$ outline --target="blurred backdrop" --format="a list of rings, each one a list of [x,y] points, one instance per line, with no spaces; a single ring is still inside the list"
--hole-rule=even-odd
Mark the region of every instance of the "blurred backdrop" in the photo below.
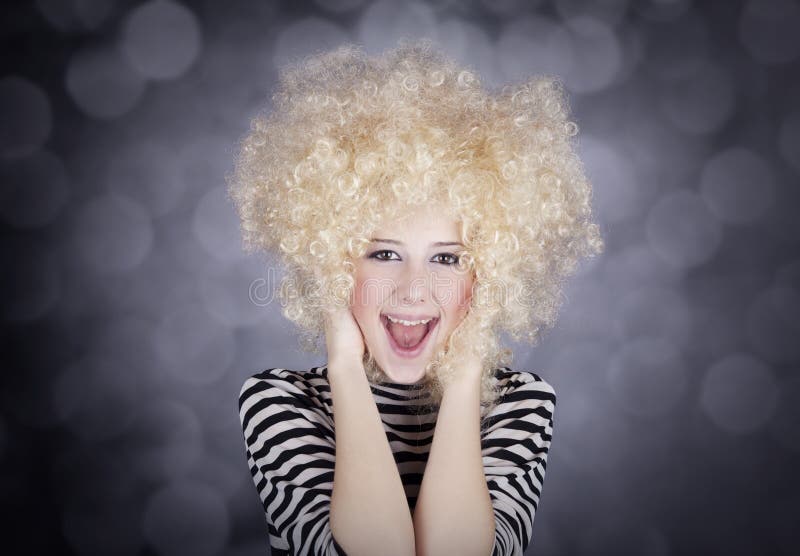
[[[514,344],[514,368],[537,372],[555,386],[558,398],[548,470],[529,555],[797,554],[800,549],[800,497],[795,476],[800,457],[800,333],[800,192],[800,5],[794,0],[707,1],[675,0],[294,1],[42,0],[3,4],[0,86],[0,228],[2,232],[2,367],[0,455],[4,554],[255,556],[269,553],[266,523],[246,462],[236,396],[245,378],[267,367],[308,368],[325,360],[299,350],[296,333],[267,293],[281,277],[269,258],[243,254],[235,212],[224,192],[235,146],[258,110],[267,107],[279,66],[289,59],[353,40],[378,53],[406,35],[431,37],[456,59],[477,69],[489,87],[541,73],[558,74],[567,86],[607,253],[587,263],[569,285],[559,324],[535,347]]]

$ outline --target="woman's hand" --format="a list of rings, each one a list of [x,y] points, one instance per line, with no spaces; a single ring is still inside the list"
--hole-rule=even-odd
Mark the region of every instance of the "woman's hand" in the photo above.
[[[461,384],[480,384],[483,372],[483,359],[469,350],[458,359],[456,373],[448,383],[443,385],[444,390],[446,391]]]
[[[468,383],[480,383],[483,372],[484,363],[483,356],[475,352],[472,345],[464,345],[463,342],[459,342],[459,346],[450,348],[457,350],[459,355],[457,365],[457,370],[455,375],[451,380],[449,384],[444,385],[445,391],[451,384]],[[468,319],[470,319],[469,310],[451,335],[459,335],[465,332],[465,328],[471,324]]]
[[[365,346],[363,334],[355,319],[349,306],[335,306],[325,311],[325,331],[328,362],[343,363],[350,365],[362,363],[365,350]]]

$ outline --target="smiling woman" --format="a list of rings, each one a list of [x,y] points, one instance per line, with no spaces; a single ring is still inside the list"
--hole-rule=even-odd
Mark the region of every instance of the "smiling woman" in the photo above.
[[[424,379],[427,364],[436,352],[446,349],[446,341],[466,314],[472,294],[472,273],[458,266],[459,255],[463,249],[459,224],[436,211],[421,210],[402,221],[395,222],[374,231],[367,252],[355,264],[355,295],[352,311],[366,341],[368,356],[367,365],[375,374],[382,370],[393,383],[415,383]]]
[[[241,218],[246,247],[281,253],[286,272],[280,291],[284,316],[299,325],[304,346],[315,350],[324,336],[328,364],[308,370],[271,368],[247,378],[240,393],[239,408],[251,473],[263,503],[273,554],[522,554],[530,541],[552,434],[555,394],[551,386],[534,372],[511,371],[509,350],[499,345],[498,332],[535,342],[541,331],[555,323],[563,280],[575,270],[579,258],[601,252],[602,241],[591,217],[591,188],[571,145],[578,127],[567,119],[568,107],[558,81],[543,76],[493,92],[483,89],[475,72],[459,66],[423,41],[370,57],[356,46],[344,46],[283,68],[270,114],[257,117],[242,142],[229,190]]]

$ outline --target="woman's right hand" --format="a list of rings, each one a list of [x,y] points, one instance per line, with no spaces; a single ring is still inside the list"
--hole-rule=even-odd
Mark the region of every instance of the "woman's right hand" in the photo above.
[[[328,362],[344,363],[349,365],[356,364],[362,364],[365,347],[363,334],[349,306],[335,306],[325,311],[325,332]]]

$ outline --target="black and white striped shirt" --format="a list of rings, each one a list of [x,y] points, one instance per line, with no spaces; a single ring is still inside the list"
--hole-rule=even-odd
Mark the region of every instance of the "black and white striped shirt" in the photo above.
[[[341,555],[345,553],[332,536],[328,518],[334,475],[335,446],[331,391],[327,378],[327,366],[300,371],[277,368],[265,370],[248,378],[240,389],[239,408],[248,462],[254,482],[263,505],[273,555]],[[496,535],[492,556],[522,555],[531,539],[533,521],[540,497],[553,427],[555,396],[552,386],[534,373],[513,371],[505,366],[495,370],[494,376],[500,385],[501,398],[489,414],[484,414],[481,442],[484,469],[494,510]],[[426,399],[421,384],[370,384],[406,492],[409,508],[413,512],[433,438],[437,413],[436,409],[419,412],[413,408]]]

